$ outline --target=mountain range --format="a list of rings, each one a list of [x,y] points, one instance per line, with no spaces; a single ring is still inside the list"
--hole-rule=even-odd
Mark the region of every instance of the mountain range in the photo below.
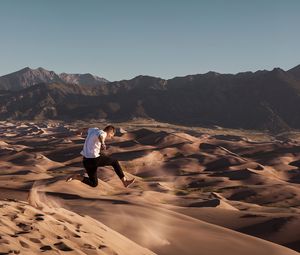
[[[105,78],[98,77],[88,73],[84,74],[69,74],[65,73],[57,74],[55,72],[46,70],[42,68],[32,69],[27,67],[16,72],[9,74],[0,77],[0,90],[15,90],[13,91],[19,90],[41,83],[54,83],[52,82],[61,83],[69,83],[81,85],[91,86],[95,86],[103,84],[108,82]]]
[[[244,72],[236,74],[223,74],[212,72],[168,79],[140,75],[132,79],[110,82],[105,79],[89,74],[60,74],[40,68],[36,69],[25,68],[17,72],[0,77],[0,119],[58,119],[62,120],[107,119],[113,121],[124,121],[134,118],[149,118],[159,121],[192,126],[219,126],[231,128],[238,128],[268,130],[275,133],[287,130],[300,128],[300,65],[286,71],[276,67],[270,71]]]

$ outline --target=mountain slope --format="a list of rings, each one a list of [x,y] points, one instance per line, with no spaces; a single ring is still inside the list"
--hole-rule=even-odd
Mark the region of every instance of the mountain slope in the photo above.
[[[42,68],[32,69],[28,67],[25,68],[20,70],[16,72],[9,74],[0,77],[0,89],[3,90],[18,90],[29,87],[36,84],[43,82],[48,83],[53,82],[57,82],[61,81],[61,80],[57,74],[56,74],[52,71],[48,71]]]
[[[300,81],[300,65],[297,66],[289,70],[288,71],[289,74],[293,75],[296,79]]]
[[[63,73],[59,74],[60,79],[66,83],[71,84],[84,85],[95,86],[103,84],[108,82],[109,81],[105,79],[97,76],[95,76],[89,73],[83,74],[72,74]]]

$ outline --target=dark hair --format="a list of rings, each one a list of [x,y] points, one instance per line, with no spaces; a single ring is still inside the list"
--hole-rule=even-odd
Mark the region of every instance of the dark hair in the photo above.
[[[115,127],[111,125],[109,125],[105,127],[104,130],[106,132],[113,131],[114,134],[115,132]]]

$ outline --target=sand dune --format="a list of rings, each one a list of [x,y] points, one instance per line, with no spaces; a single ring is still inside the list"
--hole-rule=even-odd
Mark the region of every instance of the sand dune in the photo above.
[[[0,253],[39,254],[43,252],[51,254],[142,254],[296,254],[300,249],[300,194],[299,190],[300,176],[299,164],[300,154],[300,141],[295,139],[288,142],[279,141],[267,135],[264,141],[260,132],[256,141],[255,133],[216,129],[206,130],[146,122],[116,124],[123,129],[108,145],[107,153],[119,159],[127,176],[134,176],[137,180],[132,187],[125,189],[110,167],[98,168],[99,186],[93,189],[77,181],[66,183],[64,178],[72,173],[84,173],[79,153],[85,140],[76,133],[77,129],[82,128],[82,122],[69,124],[52,121],[43,123],[33,122],[15,122],[1,121],[0,126],[0,198],[18,199],[18,201],[1,200]],[[88,125],[103,127],[106,123],[84,123]]]

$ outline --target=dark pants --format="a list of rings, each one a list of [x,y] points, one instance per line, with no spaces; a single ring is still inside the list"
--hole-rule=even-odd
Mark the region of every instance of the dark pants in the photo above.
[[[89,177],[84,177],[83,181],[82,182],[92,187],[96,187],[98,184],[97,171],[97,167],[104,166],[111,166],[115,169],[114,170],[121,180],[124,176],[124,174],[118,160],[115,159],[111,157],[104,155],[102,155],[96,158],[87,158],[83,157],[83,164]]]

